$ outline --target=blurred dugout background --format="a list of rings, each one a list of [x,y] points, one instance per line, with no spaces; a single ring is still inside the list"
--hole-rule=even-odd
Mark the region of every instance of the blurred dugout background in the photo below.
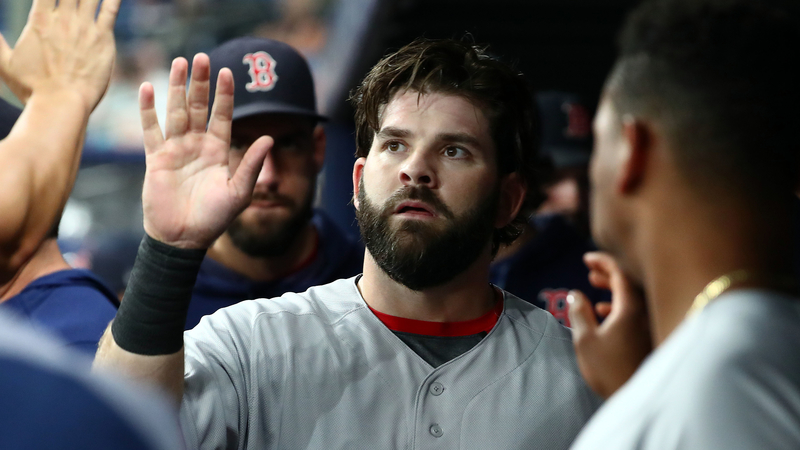
[[[332,119],[326,126],[329,138],[325,168],[320,176],[318,206],[327,210],[342,227],[358,233],[349,199],[353,195],[350,175],[353,159],[352,111],[345,99],[367,70],[388,50],[397,48],[419,36],[434,38],[472,36],[476,43],[489,44],[493,53],[516,64],[536,90],[559,90],[579,93],[594,108],[603,80],[614,58],[614,36],[625,12],[636,2],[632,0],[123,0],[117,27],[118,57],[110,89],[90,120],[81,170],[61,223],[60,242],[71,263],[98,271],[115,288],[122,285],[125,269],[114,266],[133,256],[142,232],[140,197],[144,166],[137,102],[138,85],[145,80],[154,83],[159,114],[163,124],[169,63],[172,58],[207,51],[229,38],[254,34],[287,42],[306,56],[314,73],[319,111]],[[30,9],[31,0],[0,0],[0,29],[11,45],[19,34]],[[4,86],[0,86],[0,94],[14,103]]]

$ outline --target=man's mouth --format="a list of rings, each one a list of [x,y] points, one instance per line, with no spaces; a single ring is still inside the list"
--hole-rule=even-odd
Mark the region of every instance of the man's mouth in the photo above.
[[[429,205],[423,202],[417,201],[404,201],[397,206],[394,211],[394,215],[400,215],[418,217],[435,217],[436,214],[433,208]]]
[[[253,197],[249,206],[260,208],[290,207],[291,206],[290,202],[284,199],[273,197]]]

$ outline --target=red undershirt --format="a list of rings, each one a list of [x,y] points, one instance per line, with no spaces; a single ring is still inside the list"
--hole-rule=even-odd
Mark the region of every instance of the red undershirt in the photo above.
[[[475,335],[481,333],[488,333],[495,325],[503,310],[504,301],[498,300],[493,308],[482,316],[472,320],[456,322],[434,322],[403,318],[383,313],[376,310],[370,307],[370,309],[392,332],[399,332],[430,336],[450,337],[454,337]]]

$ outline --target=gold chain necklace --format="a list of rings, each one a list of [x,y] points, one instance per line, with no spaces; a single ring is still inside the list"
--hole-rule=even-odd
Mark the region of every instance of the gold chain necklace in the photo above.
[[[710,282],[695,298],[686,315],[687,317],[695,314],[699,312],[709,303],[733,286],[739,284],[749,281],[760,280],[765,284],[781,289],[779,290],[790,291],[796,288],[796,280],[792,277],[788,276],[784,277],[758,276],[753,273],[746,270],[738,270],[721,276]]]

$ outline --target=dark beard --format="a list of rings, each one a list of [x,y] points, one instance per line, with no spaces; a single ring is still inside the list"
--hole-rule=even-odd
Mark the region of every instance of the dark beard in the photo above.
[[[432,190],[424,186],[403,188],[391,196],[380,211],[366,196],[362,178],[358,194],[359,206],[356,213],[362,238],[371,255],[381,269],[393,280],[415,291],[444,284],[466,270],[484,251],[494,231],[494,222],[499,200],[498,186],[477,206],[460,217],[454,215]],[[436,213],[447,219],[452,224],[442,233],[429,224],[411,220],[403,221],[396,231],[391,230],[389,220],[397,204],[410,199],[422,201],[434,207]]]
[[[290,217],[282,223],[276,224],[267,232],[261,231],[245,225],[240,216],[237,216],[226,231],[234,245],[245,254],[252,257],[266,258],[280,256],[286,253],[295,242],[313,215],[312,206],[314,189],[311,189],[301,208]]]

